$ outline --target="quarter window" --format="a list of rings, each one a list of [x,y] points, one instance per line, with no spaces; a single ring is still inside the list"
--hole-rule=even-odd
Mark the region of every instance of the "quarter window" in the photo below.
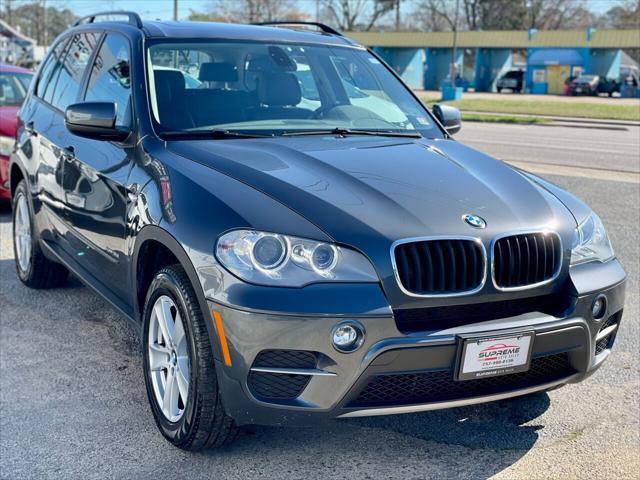
[[[116,103],[117,113],[116,126],[130,125],[131,91],[131,77],[129,45],[126,39],[118,35],[109,34],[100,49],[93,65],[85,97],[85,101],[107,101]]]
[[[54,93],[51,102],[53,106],[63,111],[71,104],[75,102],[80,89],[83,76],[99,37],[99,33],[95,32],[83,32],[72,37],[61,67],[59,71]]]

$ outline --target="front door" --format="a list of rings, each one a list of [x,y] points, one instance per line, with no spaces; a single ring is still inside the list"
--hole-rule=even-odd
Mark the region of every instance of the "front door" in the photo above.
[[[547,80],[548,86],[547,93],[552,94],[562,95],[564,90],[564,86],[566,81],[570,75],[570,70],[571,70],[569,65],[551,65],[547,67]]]
[[[72,155],[68,156],[64,165],[65,191],[68,209],[68,220],[77,242],[77,259],[83,266],[121,299],[130,297],[130,285],[126,282],[128,265],[125,244],[128,197],[127,182],[132,163],[131,148],[117,143],[84,138],[68,133],[67,138]],[[86,92],[83,97],[83,101],[98,101],[115,102],[117,110],[116,125],[130,127],[132,122],[131,100],[130,57],[128,41],[122,36],[109,33],[100,46],[88,76]]]

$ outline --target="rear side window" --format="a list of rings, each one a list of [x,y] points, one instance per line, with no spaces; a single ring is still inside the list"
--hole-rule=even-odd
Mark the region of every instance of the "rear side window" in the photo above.
[[[85,101],[107,101],[116,103],[117,113],[116,126],[130,125],[131,85],[129,44],[125,38],[116,34],[109,34],[99,50],[92,68],[85,97]]]
[[[69,39],[65,38],[56,45],[46,59],[41,70],[36,87],[36,96],[44,99],[48,89],[49,93],[49,97],[51,98],[54,87],[51,81],[54,72],[57,72],[62,63],[63,57],[64,49]]]
[[[95,32],[83,32],[72,37],[56,80],[55,89],[50,103],[63,112],[69,105],[75,102],[81,87],[82,79],[86,68],[97,43],[100,34]],[[48,95],[46,93],[45,100]]]

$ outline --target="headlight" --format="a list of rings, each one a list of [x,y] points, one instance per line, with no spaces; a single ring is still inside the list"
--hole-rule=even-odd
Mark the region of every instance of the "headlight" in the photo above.
[[[361,254],[350,249],[327,243],[307,239],[251,230],[236,230],[223,235],[218,239],[215,251],[218,261],[233,274],[245,281],[268,286],[301,287],[312,283],[331,282],[378,282],[378,277],[370,262]]]
[[[614,253],[610,241],[603,224],[599,217],[593,212],[587,220],[580,225],[576,231],[574,245],[572,249],[571,260],[571,265],[593,261],[604,262],[614,257]]]
[[[14,147],[15,141],[16,140],[12,137],[4,136],[0,136],[0,155],[9,156],[12,152]]]

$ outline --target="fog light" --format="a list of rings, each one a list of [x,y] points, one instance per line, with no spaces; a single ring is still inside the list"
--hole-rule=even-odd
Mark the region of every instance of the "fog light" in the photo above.
[[[335,326],[332,332],[332,341],[334,348],[341,352],[352,352],[358,349],[362,344],[364,340],[364,328],[359,323],[352,321],[341,323]]]
[[[607,308],[607,300],[604,295],[600,295],[593,301],[592,308],[592,317],[596,320],[601,320],[605,315]]]

